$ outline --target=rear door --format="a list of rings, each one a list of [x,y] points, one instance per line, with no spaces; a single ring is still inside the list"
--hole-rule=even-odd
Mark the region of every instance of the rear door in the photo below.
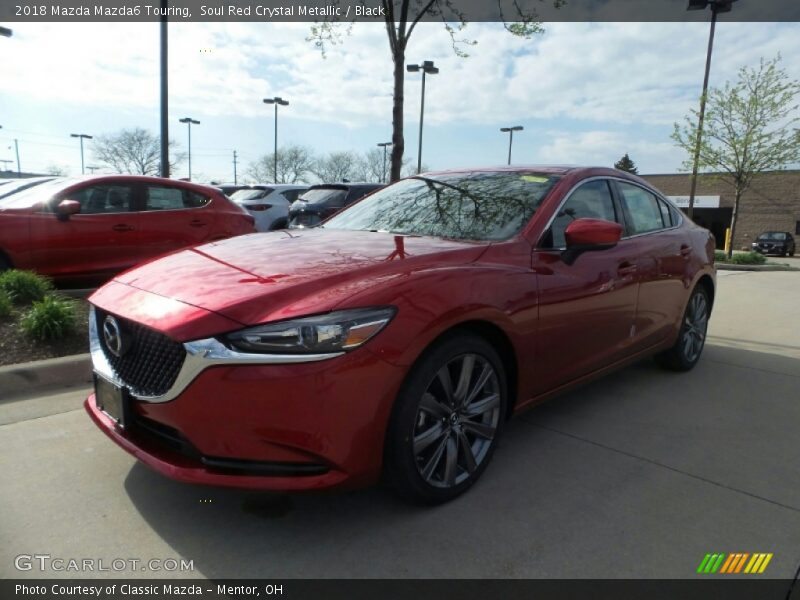
[[[637,240],[640,249],[639,264],[640,288],[635,327],[636,336],[643,346],[655,344],[674,332],[675,324],[680,320],[686,298],[686,280],[692,249],[688,237],[679,225],[681,218],[675,211],[671,211],[669,205],[650,191],[632,182],[614,181],[627,226],[627,235]]]
[[[141,238],[140,256],[142,260],[181,248],[202,243],[214,237],[217,226],[214,222],[213,213],[210,206],[211,200],[209,196],[177,186],[169,186],[161,184],[143,184],[140,208],[140,220]]]
[[[99,183],[56,195],[39,213],[31,214],[31,255],[37,270],[45,274],[56,277],[103,275],[118,272],[135,264],[139,242],[139,229],[138,214],[135,209],[136,186],[116,183],[103,184]],[[81,204],[81,211],[67,218],[58,218],[53,208],[64,199],[75,200]]]

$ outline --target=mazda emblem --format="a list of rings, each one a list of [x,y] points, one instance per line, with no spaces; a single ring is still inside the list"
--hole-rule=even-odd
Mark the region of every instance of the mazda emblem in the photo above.
[[[106,347],[112,355],[118,358],[121,357],[125,349],[123,341],[122,332],[116,319],[112,315],[107,315],[103,323],[103,336]]]

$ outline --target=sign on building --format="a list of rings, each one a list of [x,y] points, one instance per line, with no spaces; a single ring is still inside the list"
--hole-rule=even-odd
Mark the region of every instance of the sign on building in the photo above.
[[[704,196],[695,195],[694,208],[719,208],[720,204],[720,195],[712,196],[708,195]],[[688,208],[689,204],[689,195],[685,196],[668,196],[668,198],[674,202],[679,208]]]

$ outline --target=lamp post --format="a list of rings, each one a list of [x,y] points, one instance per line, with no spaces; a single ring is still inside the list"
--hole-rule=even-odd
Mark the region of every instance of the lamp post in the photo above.
[[[79,138],[80,142],[81,166],[81,173],[85,175],[84,160],[84,150],[83,139],[93,139],[93,136],[85,134],[76,134],[74,133],[69,135],[74,138]]]
[[[422,71],[421,105],[420,116],[419,129],[418,158],[417,173],[421,173],[422,159],[422,150],[423,128],[424,114],[425,98],[426,74],[434,75],[439,73],[439,69],[435,67],[433,61],[424,61],[422,65],[416,64],[411,64],[407,65],[407,72],[417,72]]]
[[[191,125],[199,125],[200,121],[189,118],[191,117],[180,118],[179,122],[187,124],[188,130],[188,177],[191,182],[192,176],[191,148]]]
[[[386,183],[386,170],[387,152],[387,148],[393,145],[392,142],[386,142],[384,143],[378,143],[377,146],[383,148],[383,160],[382,179],[382,183]]]
[[[731,12],[733,0],[690,0],[686,10],[703,10],[710,5],[712,13],[705,68],[703,91],[701,97],[696,140],[688,208],[687,213],[689,218],[693,218],[693,214],[700,154],[707,92],[709,79],[715,29],[718,13]]]
[[[274,104],[274,175],[275,183],[277,183],[278,175],[278,106],[288,106],[289,102],[279,97],[275,97],[273,98],[266,98],[262,100],[266,104]]]
[[[511,165],[512,148],[513,140],[513,136],[515,131],[521,131],[525,128],[521,126],[514,126],[512,127],[504,127],[499,130],[503,132],[509,133],[508,161],[506,164]]]

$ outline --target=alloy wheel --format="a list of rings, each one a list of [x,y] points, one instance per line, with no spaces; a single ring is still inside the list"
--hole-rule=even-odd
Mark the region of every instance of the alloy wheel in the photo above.
[[[501,417],[501,390],[497,372],[488,360],[477,354],[470,353],[457,356],[440,368],[428,385],[418,405],[413,436],[413,452],[418,471],[423,480],[430,485],[439,488],[451,488],[467,480],[486,458],[494,440]]]
[[[704,294],[696,293],[692,297],[688,308],[686,312],[683,330],[682,341],[683,352],[687,361],[692,362],[696,361],[702,351],[706,337],[708,322],[708,303]]]

